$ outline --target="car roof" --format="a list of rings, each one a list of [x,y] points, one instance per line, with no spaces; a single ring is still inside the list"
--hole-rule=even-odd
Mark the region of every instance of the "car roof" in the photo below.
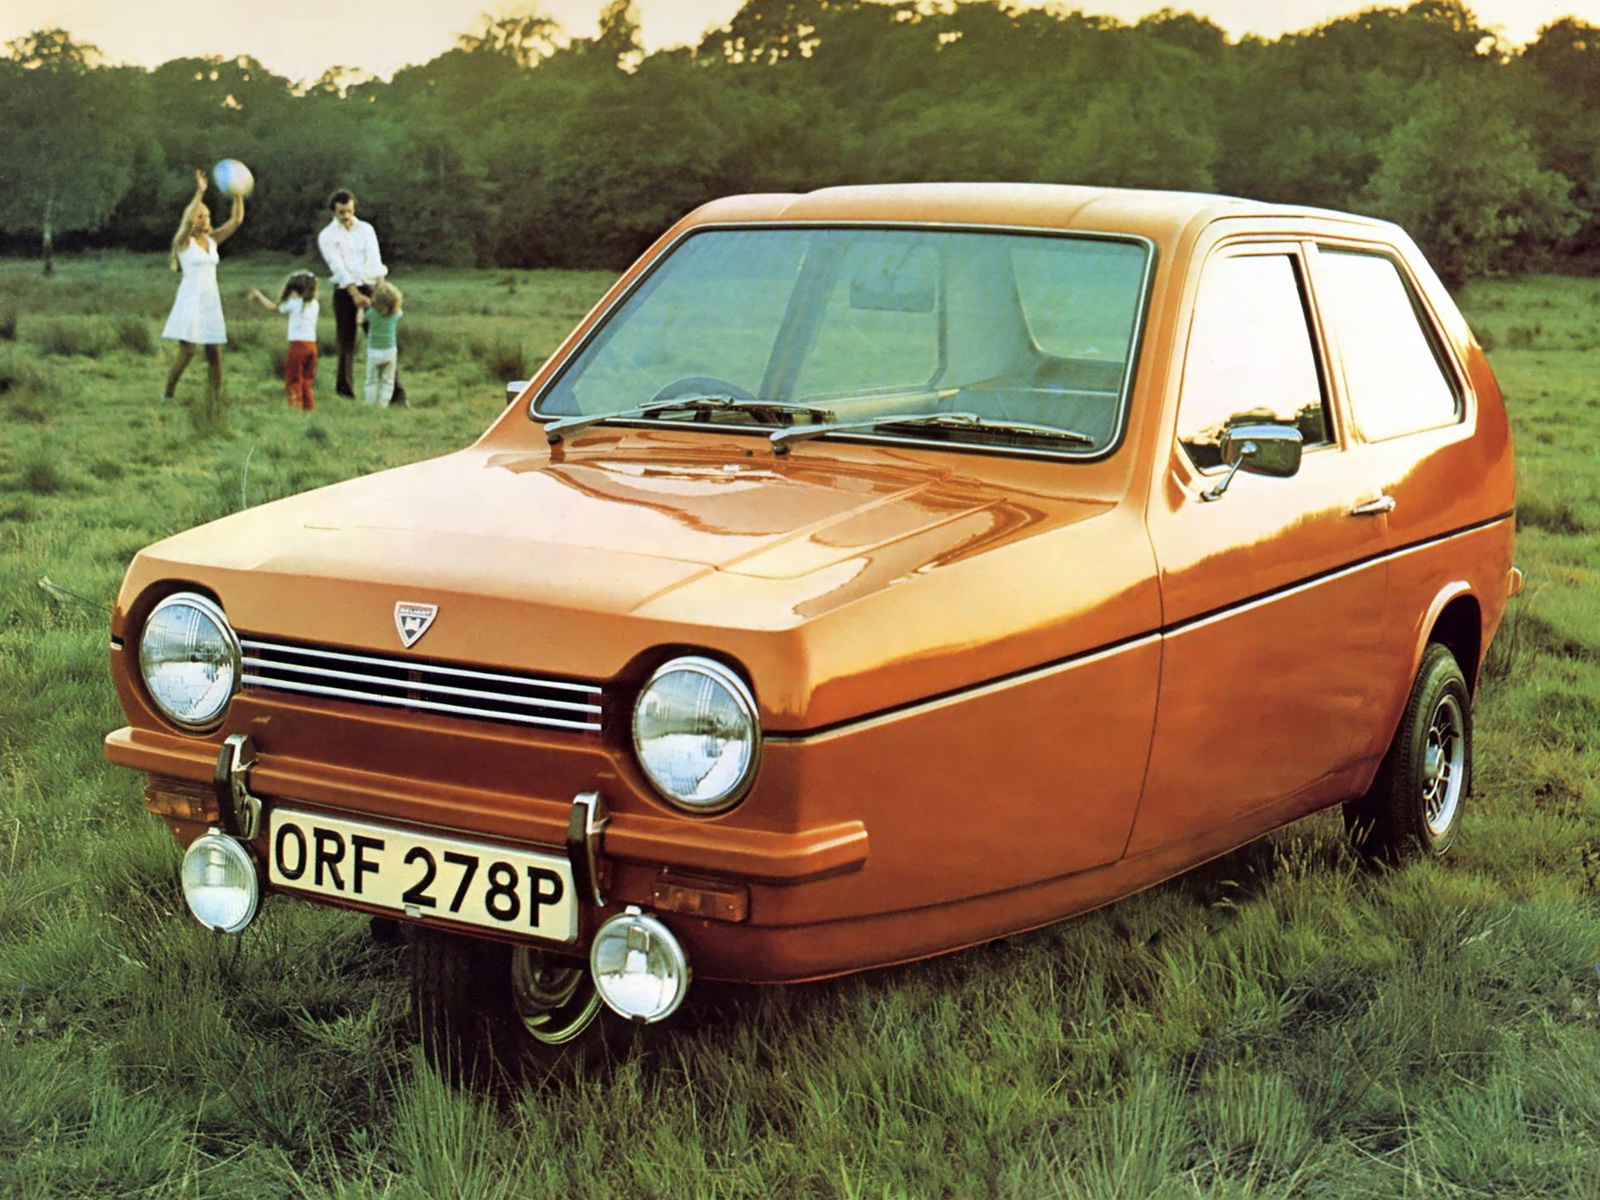
[[[1369,232],[1394,228],[1386,222],[1326,209],[1267,203],[1219,194],[1036,183],[913,183],[831,187],[805,193],[742,194],[708,202],[688,216],[686,224],[761,222],[890,222],[1033,227],[1133,233],[1164,242],[1198,225],[1225,218],[1294,219],[1358,225]]]

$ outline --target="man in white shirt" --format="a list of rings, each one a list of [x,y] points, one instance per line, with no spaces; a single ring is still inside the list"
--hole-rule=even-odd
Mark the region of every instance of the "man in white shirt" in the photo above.
[[[354,347],[360,312],[370,306],[373,286],[387,275],[373,225],[355,218],[356,196],[348,189],[340,189],[330,196],[329,205],[334,217],[318,234],[318,247],[330,270],[338,352],[336,391],[342,396],[354,399],[353,374]],[[397,374],[391,404],[405,404],[405,392]]]

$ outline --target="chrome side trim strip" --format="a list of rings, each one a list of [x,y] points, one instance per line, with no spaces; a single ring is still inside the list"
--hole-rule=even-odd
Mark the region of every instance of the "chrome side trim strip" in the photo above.
[[[1164,631],[1165,636],[1174,637],[1194,629],[1204,628],[1253,611],[1269,604],[1302,594],[1320,586],[1350,577],[1364,571],[1383,567],[1389,555],[1365,559],[1348,566],[1328,571],[1301,582],[1285,586],[1260,596],[1168,626]]]
[[[763,741],[780,744],[811,743],[837,735],[857,732],[916,715],[953,701],[981,697],[1018,684],[1032,681],[1096,662],[1127,651],[1159,643],[1163,637],[1158,631],[1142,634],[1035,667],[1028,668],[968,687],[964,687],[892,708],[809,730],[795,731],[763,732]]]
[[[984,694],[993,689],[1042,676],[1056,670],[1088,662],[1144,644],[1152,640],[1169,638],[1195,627],[1219,621],[1236,613],[1259,607],[1281,597],[1301,592],[1328,580],[1340,578],[1376,564],[1414,554],[1449,541],[1483,532],[1512,519],[1513,510],[1454,529],[1426,537],[1391,550],[1378,552],[1362,560],[1255,595],[1227,606],[1179,620],[1070,656],[858,716],[806,730],[763,731],[764,742],[793,745],[865,727],[909,713],[914,714],[954,698]]]
[[[397,696],[393,697],[341,688],[301,683],[296,681],[272,679],[246,674],[241,681],[246,685],[253,685],[272,690],[283,690],[356,701],[379,706],[406,709],[423,709],[454,715],[476,716],[494,720],[599,732],[603,727],[599,721],[587,722],[566,720],[499,710],[493,710]]]
[[[1407,556],[1441,544],[1486,530],[1508,519],[1513,514],[1505,513],[1472,524],[1419,540],[1391,550],[1381,551],[1364,558],[1241,600],[1214,610],[1197,614],[1165,625],[1161,631],[1169,637],[1189,629],[1213,623],[1235,614],[1252,610],[1272,601],[1305,591],[1322,583],[1341,578],[1380,564]]]

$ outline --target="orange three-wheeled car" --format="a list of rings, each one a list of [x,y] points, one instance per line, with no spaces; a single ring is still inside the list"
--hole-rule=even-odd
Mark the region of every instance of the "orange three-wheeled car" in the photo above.
[[[1138,890],[1310,812],[1340,803],[1370,854],[1443,853],[1455,836],[1471,784],[1473,690],[1508,596],[1513,593],[1513,458],[1501,397],[1479,345],[1411,241],[1391,224],[1216,196],[1039,185],[916,185],[733,197],[692,212],[642,256],[470,449],[245,511],[148,547],[132,562],[113,617],[111,664],[129,723],[106,740],[111,760],[149,774],[147,801],[185,843],[183,890],[202,923],[237,932],[272,892],[402,920],[411,932],[416,1002],[427,1027],[504,1059],[550,1060],[593,1044],[608,1020],[659,1021],[677,1009],[692,978],[794,982],[931,955],[1052,921]]]

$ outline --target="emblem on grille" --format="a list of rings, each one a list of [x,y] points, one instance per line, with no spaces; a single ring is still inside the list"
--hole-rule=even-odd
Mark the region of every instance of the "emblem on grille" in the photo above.
[[[395,622],[398,633],[404,648],[410,648],[428,631],[438,612],[437,605],[406,602],[397,602],[394,609]]]

